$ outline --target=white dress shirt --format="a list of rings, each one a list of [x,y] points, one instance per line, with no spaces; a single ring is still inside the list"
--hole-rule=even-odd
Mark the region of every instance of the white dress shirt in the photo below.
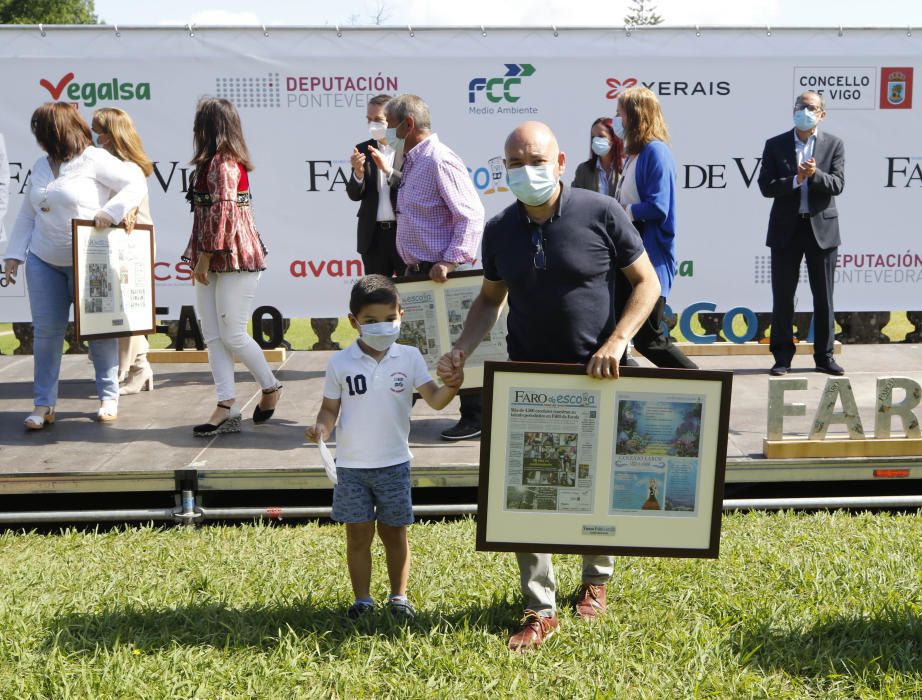
[[[394,222],[396,218],[390,195],[390,186],[388,183],[388,178],[382,168],[377,168],[378,202],[377,221],[389,221]],[[380,151],[387,167],[388,172],[393,170],[395,154],[395,148],[379,143],[378,150]]]
[[[795,128],[794,134],[795,150],[798,168],[804,162],[812,159],[815,148],[816,131],[809,137],[806,142],[801,141]],[[805,179],[802,183],[798,184],[796,174],[792,185],[795,189],[800,188],[800,196],[799,213],[804,214],[809,214],[808,193],[809,179]]]
[[[99,212],[104,212],[116,223],[121,222],[129,211],[138,206],[147,195],[147,184],[142,172],[135,164],[121,161],[101,148],[90,146],[79,155],[60,165],[58,177],[54,177],[47,157],[40,157],[32,167],[30,184],[16,220],[4,257],[24,261],[28,252],[32,252],[48,264],[64,267],[72,266],[72,219],[93,219]]]
[[[396,217],[390,196],[390,188],[389,179],[382,168],[377,168],[378,207],[375,220],[379,222],[385,221],[396,222]],[[378,142],[377,150],[382,154],[388,173],[393,172],[396,152],[394,148],[382,142]],[[355,181],[361,183],[364,178],[364,173],[362,178],[357,177],[353,169],[352,177]]]

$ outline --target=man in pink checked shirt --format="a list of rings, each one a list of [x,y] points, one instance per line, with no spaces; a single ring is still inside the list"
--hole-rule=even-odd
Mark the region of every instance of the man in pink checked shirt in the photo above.
[[[404,94],[391,99],[385,106],[388,129],[387,139],[389,143],[403,142],[404,157],[401,182],[397,193],[397,250],[407,265],[406,274],[428,274],[434,282],[445,283],[448,274],[462,266],[470,266],[477,254],[484,228],[485,214],[482,204],[463,161],[432,132],[428,105],[417,95]],[[443,440],[459,440],[478,437],[481,431],[481,395],[461,396],[461,418],[456,425],[442,432]]]

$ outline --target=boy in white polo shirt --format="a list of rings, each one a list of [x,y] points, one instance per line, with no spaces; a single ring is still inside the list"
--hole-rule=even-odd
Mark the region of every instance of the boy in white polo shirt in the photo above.
[[[332,519],[346,524],[348,567],[355,599],[347,614],[354,619],[373,609],[373,600],[370,594],[371,548],[377,520],[377,531],[384,546],[391,591],[387,605],[398,616],[413,617],[414,611],[406,596],[409,567],[407,526],[413,522],[408,439],[414,387],[431,407],[442,410],[455,396],[463,378],[455,386],[439,386],[431,377],[422,355],[416,347],[397,344],[402,313],[398,291],[390,278],[374,274],[363,277],[351,289],[349,322],[361,333],[357,342],[333,355],[327,368],[323,401],[314,426],[306,428],[306,437],[313,442],[326,441],[339,417],[336,447],[337,484],[334,489]]]

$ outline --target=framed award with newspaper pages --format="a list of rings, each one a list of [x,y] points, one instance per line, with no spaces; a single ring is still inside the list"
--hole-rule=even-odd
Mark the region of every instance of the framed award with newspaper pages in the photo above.
[[[719,544],[732,373],[724,372],[623,367],[617,380],[591,378],[580,365],[488,361],[485,365],[484,405],[477,526],[477,548],[481,550],[717,558]]]
[[[92,220],[76,220],[72,222],[74,278],[74,314],[77,336],[82,340],[110,338],[155,333],[154,266],[154,231],[151,225],[137,224],[129,235],[122,225],[101,229],[95,227]]]
[[[439,358],[450,350],[462,331],[468,310],[480,291],[483,279],[482,269],[450,273],[446,283],[433,282],[428,276],[403,277],[395,279],[404,312],[401,324],[401,333],[397,342],[418,347],[434,376]],[[508,358],[506,343],[506,325],[507,311],[505,306],[500,318],[470,357],[466,359],[464,368],[465,378],[460,392],[467,393],[479,391],[483,384],[483,362],[490,360],[504,360]]]

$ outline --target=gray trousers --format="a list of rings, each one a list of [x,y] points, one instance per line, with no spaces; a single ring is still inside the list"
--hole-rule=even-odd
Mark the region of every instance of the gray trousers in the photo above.
[[[556,609],[556,579],[553,567],[551,554],[523,553],[516,553],[520,573],[520,585],[526,608],[539,613],[554,613]],[[583,555],[582,582],[597,585],[606,584],[613,573],[614,557],[606,555]]]

